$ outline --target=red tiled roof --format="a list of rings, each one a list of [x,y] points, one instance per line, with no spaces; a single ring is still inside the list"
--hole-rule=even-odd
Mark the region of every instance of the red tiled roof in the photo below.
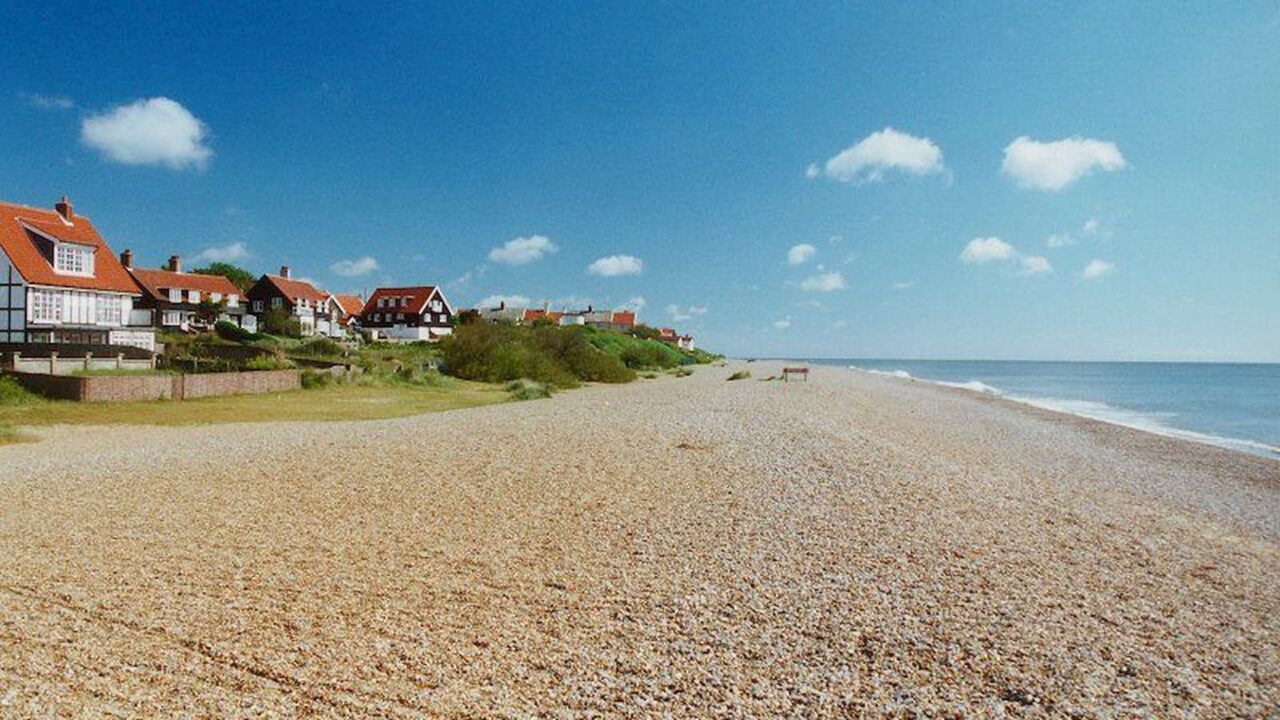
[[[553,323],[558,323],[560,319],[564,314],[563,312],[540,309],[527,309],[523,311],[522,321],[527,322],[534,322],[540,320],[546,320]]]
[[[355,315],[360,313],[364,306],[364,301],[360,296],[352,294],[335,294],[333,297],[345,315]]]
[[[157,299],[165,301],[168,297],[167,289],[195,290],[205,293],[219,293],[224,296],[233,295],[241,296],[243,292],[224,276],[176,272],[166,270],[133,268],[129,271],[145,291]]]
[[[57,212],[4,202],[0,202],[0,248],[8,257],[23,279],[32,284],[127,293],[134,295],[140,294],[137,286],[88,218],[80,215],[72,215],[72,225],[66,224]],[[58,274],[31,236],[33,231],[41,232],[63,242],[94,247],[94,277],[82,277]]]
[[[267,274],[262,277],[272,284],[291,302],[295,302],[301,299],[321,303],[327,299],[328,295],[306,281],[291,279],[276,275]]]
[[[615,311],[612,315],[612,324],[621,325],[631,326],[635,324],[636,316],[635,311]]]
[[[410,312],[416,314],[421,314],[427,302],[437,290],[435,286],[417,286],[413,287],[399,287],[377,288],[365,304],[360,314],[366,314],[377,311],[385,311],[393,308],[389,307],[378,308],[377,301],[381,298],[397,298],[394,308],[395,312]],[[401,305],[398,298],[410,297],[408,305]]]

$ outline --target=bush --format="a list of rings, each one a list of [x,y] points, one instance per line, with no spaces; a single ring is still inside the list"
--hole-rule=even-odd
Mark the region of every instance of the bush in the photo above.
[[[244,369],[253,371],[264,370],[271,370],[290,369],[295,367],[294,363],[286,358],[275,355],[261,355],[249,359],[243,364]]]
[[[287,310],[283,306],[270,309],[262,315],[260,325],[262,332],[273,335],[296,338],[301,336],[301,328],[299,322],[290,316]]]
[[[302,371],[300,378],[302,389],[321,389],[334,383],[334,376],[328,372],[320,372],[310,369]]]
[[[214,329],[218,337],[228,341],[240,343],[248,343],[261,339],[261,335],[247,330],[229,321],[221,320],[215,324]]]
[[[0,406],[13,406],[33,404],[42,401],[40,397],[23,388],[17,381],[9,377],[0,377]]]
[[[751,373],[745,370],[741,370],[734,373],[727,378],[727,380],[732,381],[748,379],[751,377]]]
[[[501,324],[474,323],[460,326],[440,342],[440,348],[447,372],[458,377],[480,381],[504,383],[521,379],[528,379],[557,388],[574,387],[584,381],[617,383],[633,381],[635,373],[618,358],[600,350],[587,340],[586,329],[578,327],[541,326],[535,327]]]
[[[302,355],[314,357],[340,357],[344,355],[344,350],[341,345],[331,339],[323,337],[319,337],[307,341],[301,344],[296,348],[295,352]]]
[[[521,379],[509,382],[505,387],[514,400],[523,401],[528,400],[543,399],[551,397],[552,391],[547,385],[527,379]]]

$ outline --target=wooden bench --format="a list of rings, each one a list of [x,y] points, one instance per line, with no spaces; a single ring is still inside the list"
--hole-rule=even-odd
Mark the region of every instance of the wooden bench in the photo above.
[[[783,378],[784,382],[789,382],[790,375],[798,375],[804,377],[805,382],[807,382],[809,372],[809,368],[805,367],[784,367],[783,372]]]

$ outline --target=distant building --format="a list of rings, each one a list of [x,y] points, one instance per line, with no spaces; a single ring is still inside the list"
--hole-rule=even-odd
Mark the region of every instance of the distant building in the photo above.
[[[359,324],[362,329],[370,331],[377,339],[406,342],[415,341],[434,341],[452,333],[453,310],[440,289],[434,286],[377,288],[366,303],[360,315]]]
[[[659,340],[682,349],[691,351],[695,349],[695,343],[692,335],[678,333],[674,328],[661,328],[659,331]]]
[[[140,289],[86,216],[75,214],[71,202],[64,196],[51,211],[0,201],[0,342],[27,343],[76,343],[106,345],[128,345],[154,351],[154,333],[147,313],[135,313],[134,304],[141,296]]]
[[[565,311],[559,321],[560,325],[583,325],[599,329],[608,329],[628,333],[633,331],[636,321],[636,312],[627,310],[595,310],[591,305],[584,311]]]
[[[365,302],[362,296],[354,294],[332,294],[329,299],[329,307],[333,323],[339,327],[350,330],[357,323],[359,316],[363,309]]]
[[[228,321],[253,333],[257,328],[256,318],[248,312],[247,303],[243,301],[241,290],[224,276],[182,272],[181,258],[176,255],[170,257],[167,267],[163,269],[146,269],[133,267],[132,251],[126,249],[121,255],[121,264],[128,271],[142,291],[142,296],[135,304],[135,308],[149,313],[151,326],[177,330],[208,329],[200,317],[201,303],[212,303],[220,306],[220,312],[214,321]]]
[[[264,274],[247,293],[251,306],[251,311],[260,321],[271,310],[285,308],[289,318],[298,322],[301,334],[305,336],[321,335],[340,336],[345,331],[334,326],[328,301],[330,296],[307,281],[291,279],[291,272],[289,266],[282,266],[279,275]]]

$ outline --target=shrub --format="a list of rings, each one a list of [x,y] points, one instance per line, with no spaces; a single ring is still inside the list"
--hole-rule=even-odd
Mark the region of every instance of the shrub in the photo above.
[[[316,357],[325,357],[342,356],[344,351],[341,345],[331,339],[322,337],[318,337],[307,341],[301,344],[296,348],[295,352],[302,355]]]
[[[744,370],[734,372],[734,373],[727,378],[730,381],[749,379],[751,376],[751,372]]]
[[[634,380],[635,374],[616,357],[600,350],[588,342],[583,328],[550,326],[534,327],[499,324],[474,323],[457,327],[454,333],[441,341],[440,347],[447,373],[467,379],[503,383],[525,378],[558,388],[574,387],[583,381],[619,383]]]
[[[522,401],[549,398],[552,394],[551,388],[542,383],[527,379],[518,379],[508,383],[505,388],[514,400]]]
[[[214,330],[218,337],[228,341],[240,343],[248,343],[261,339],[261,336],[256,333],[247,330],[229,321],[222,320],[215,323]]]
[[[23,388],[17,381],[9,377],[0,377],[0,406],[12,406],[33,404],[41,401],[40,397]]]
[[[672,373],[677,377],[687,377],[692,375],[693,371],[691,369],[682,366],[673,370]]]
[[[301,336],[301,328],[299,322],[290,316],[287,310],[281,306],[266,311],[261,318],[260,326],[263,332],[269,334],[296,338]]]
[[[295,367],[294,363],[286,358],[275,355],[261,355],[249,359],[244,364],[244,370],[269,370],[290,369]]]
[[[300,378],[302,389],[318,389],[326,387],[334,383],[334,376],[328,372],[320,372],[310,369],[302,371]]]

